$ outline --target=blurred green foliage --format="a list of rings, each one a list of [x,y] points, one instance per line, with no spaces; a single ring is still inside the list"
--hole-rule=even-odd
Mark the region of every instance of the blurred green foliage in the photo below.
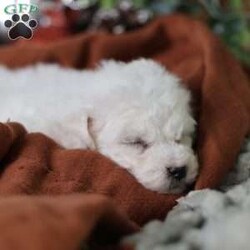
[[[231,0],[223,1],[224,5],[218,0],[135,0],[130,2],[137,8],[142,8],[151,11],[155,16],[163,14],[167,14],[175,12],[183,12],[193,16],[198,17],[206,21],[213,31],[221,37],[238,59],[240,59],[244,64],[250,65],[250,12],[249,14],[250,9],[246,10],[246,3],[250,1],[250,0]],[[114,8],[119,0],[100,0],[101,7],[106,8]]]
[[[250,66],[250,24],[249,13],[245,10],[244,5],[244,1],[240,0],[229,0],[227,6],[223,6],[216,1],[212,0],[202,0],[198,2],[200,2],[204,7],[208,14],[208,23],[213,30],[215,32],[222,37],[222,38],[232,51],[240,60]]]

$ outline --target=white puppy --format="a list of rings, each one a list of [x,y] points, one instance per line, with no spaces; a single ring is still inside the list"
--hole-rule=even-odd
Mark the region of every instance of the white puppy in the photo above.
[[[150,60],[140,59],[127,64],[113,61],[105,61],[96,71],[79,71],[71,69],[65,69],[55,65],[39,65],[19,70],[12,71],[5,68],[0,68],[0,121],[4,122],[8,120],[22,122],[29,131],[42,132],[51,137],[59,143],[69,148],[89,148],[94,149],[109,157],[131,173],[146,188],[160,192],[179,192],[184,190],[186,186],[193,182],[197,176],[198,166],[196,157],[191,147],[195,124],[190,111],[190,93],[179,83],[179,79],[165,70],[162,66]]]

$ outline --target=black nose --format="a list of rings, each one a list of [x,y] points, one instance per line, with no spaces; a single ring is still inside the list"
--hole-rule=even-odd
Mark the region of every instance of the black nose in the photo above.
[[[187,173],[187,169],[186,166],[183,166],[179,167],[169,167],[167,168],[167,172],[168,176],[169,176],[175,179],[176,180],[180,181],[181,179],[182,181],[183,177],[184,179]]]

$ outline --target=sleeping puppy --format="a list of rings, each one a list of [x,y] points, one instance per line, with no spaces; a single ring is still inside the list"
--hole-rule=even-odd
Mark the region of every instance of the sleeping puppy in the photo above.
[[[4,122],[8,120],[22,122],[30,132],[42,132],[54,139],[58,143],[68,148],[88,148],[96,150],[112,159],[122,167],[126,169],[146,188],[163,193],[171,192],[175,193],[183,191],[189,184],[193,183],[197,175],[198,167],[197,158],[191,147],[195,124],[190,107],[190,92],[180,84],[179,79],[151,60],[140,59],[127,63],[111,61],[105,61],[94,71],[80,71],[62,68],[55,65],[39,65],[18,70],[12,71],[5,68],[0,68],[0,98],[1,102],[0,109],[0,121]]]

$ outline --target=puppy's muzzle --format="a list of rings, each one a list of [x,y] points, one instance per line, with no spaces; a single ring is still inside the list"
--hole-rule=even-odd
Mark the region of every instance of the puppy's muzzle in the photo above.
[[[182,166],[180,167],[168,167],[167,170],[167,175],[172,178],[178,181],[180,181],[186,177],[187,173],[187,168],[186,166]]]

